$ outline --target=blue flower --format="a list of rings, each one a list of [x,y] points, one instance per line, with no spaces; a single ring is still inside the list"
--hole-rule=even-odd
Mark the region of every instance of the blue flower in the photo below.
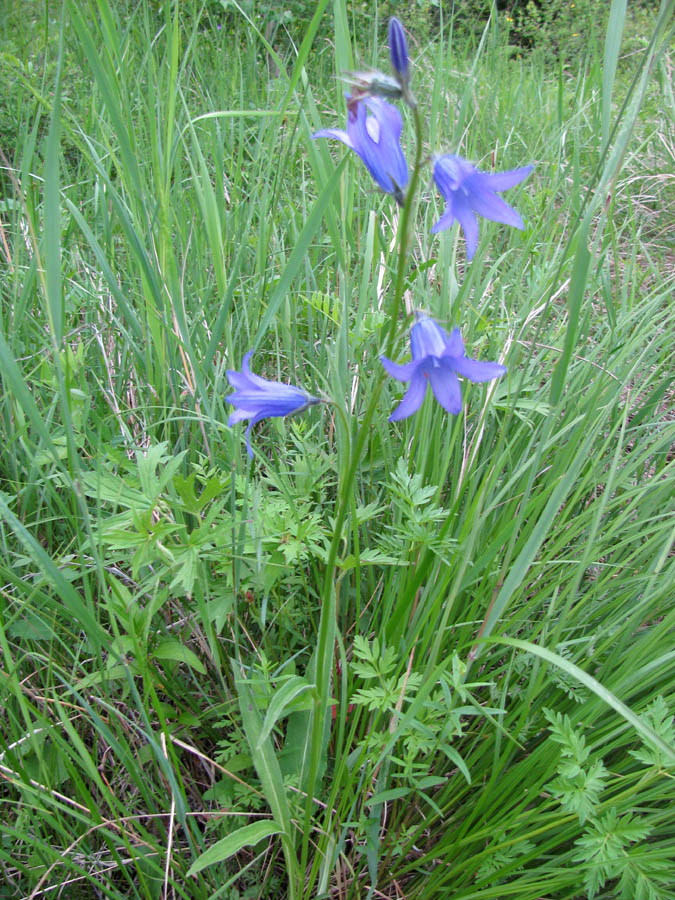
[[[466,356],[463,342],[458,327],[449,336],[439,324],[429,317],[421,316],[412,328],[410,337],[412,356],[412,361],[401,366],[382,356],[381,361],[388,374],[402,382],[411,382],[401,402],[391,415],[389,421],[401,420],[415,413],[421,407],[429,383],[436,399],[447,412],[458,415],[462,409],[462,398],[458,374],[474,382],[485,382],[504,375],[507,370],[504,366],[493,362],[481,362]]]
[[[229,416],[228,423],[230,427],[243,420],[250,419],[246,432],[246,444],[249,457],[254,457],[250,442],[250,433],[253,425],[265,418],[274,417],[281,417],[300,412],[322,401],[298,387],[264,379],[252,373],[249,364],[253,351],[249,351],[243,358],[241,372],[228,369],[227,374],[230,383],[236,391],[225,398],[237,409]]]
[[[389,22],[388,35],[389,48],[392,67],[402,85],[407,85],[409,81],[409,65],[406,39],[403,27],[398,18],[392,17]]]
[[[365,164],[370,174],[382,190],[393,195],[399,205],[403,204],[405,197],[405,188],[408,182],[408,167],[399,142],[402,129],[402,118],[398,109],[379,97],[374,96],[363,99],[348,98],[348,113],[347,130],[331,129],[324,129],[312,135],[313,139],[324,137],[337,139],[356,152]]]
[[[436,184],[447,204],[447,209],[431,230],[435,233],[447,229],[457,220],[465,234],[468,259],[472,259],[477,249],[479,227],[475,214],[523,230],[523,221],[519,214],[495,193],[516,185],[526,178],[533,169],[531,165],[501,173],[482,173],[460,156],[444,155],[435,158],[433,174]]]

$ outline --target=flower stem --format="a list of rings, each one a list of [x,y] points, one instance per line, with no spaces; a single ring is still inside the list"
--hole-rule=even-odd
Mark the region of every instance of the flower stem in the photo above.
[[[356,437],[349,445],[350,458],[347,466],[341,469],[341,479],[333,534],[326,563],[315,662],[315,678],[316,690],[313,710],[309,771],[299,873],[305,872],[307,868],[314,791],[321,761],[321,752],[324,729],[324,717],[328,714],[333,655],[337,625],[337,607],[334,581],[337,557],[345,520],[351,505],[353,486],[377,407],[386,374],[381,370],[375,379],[367,407],[357,431]],[[397,273],[393,297],[389,307],[390,324],[386,344],[386,355],[391,355],[396,339],[406,276],[411,216],[422,163],[422,124],[419,110],[416,106],[412,108],[416,138],[415,160],[397,230],[398,250]]]
[[[399,222],[398,235],[398,261],[395,288],[389,311],[390,325],[386,345],[386,355],[390,356],[393,352],[399,321],[400,309],[404,291],[407,262],[411,213],[415,198],[422,162],[423,145],[421,116],[417,104],[412,109],[416,137],[415,158],[411,177]]]

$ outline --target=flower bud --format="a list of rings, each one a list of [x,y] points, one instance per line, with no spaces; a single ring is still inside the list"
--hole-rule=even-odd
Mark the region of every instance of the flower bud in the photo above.
[[[403,27],[398,18],[392,17],[390,20],[388,34],[391,63],[397,78],[402,86],[407,86],[409,79],[409,65],[407,48],[407,44]]]

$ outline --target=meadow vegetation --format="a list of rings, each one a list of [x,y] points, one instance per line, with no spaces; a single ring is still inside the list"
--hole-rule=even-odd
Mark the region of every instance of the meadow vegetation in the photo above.
[[[516,3],[474,21],[450,16],[444,3],[379,4],[367,18],[360,3],[287,4],[291,17],[257,16],[254,3],[69,1],[8,5],[0,40],[0,363],[0,898],[278,898],[526,900],[675,899],[675,627],[673,346],[675,102],[672,85],[673,0],[643,6],[612,0],[579,37],[551,21],[524,33],[536,12]],[[400,323],[386,315],[396,286],[398,209],[349,150],[310,135],[345,125],[344,72],[389,66],[385,30],[392,11],[406,26],[426,152],[457,153],[488,171],[535,164],[529,179],[506,195],[526,221],[523,232],[481,219],[479,248],[471,261],[458,228],[430,234],[444,207],[425,168],[404,277]],[[429,396],[413,418],[389,423],[403,389],[381,375],[380,354],[394,333],[393,359],[406,362],[412,311],[424,310],[449,330],[459,325],[470,356],[505,363],[509,374],[487,385],[463,383],[463,413],[448,415]],[[255,372],[329,400],[298,417],[268,419],[253,428],[250,461],[241,426],[229,427],[228,376],[251,349]],[[413,153],[411,117],[405,110],[404,151]]]

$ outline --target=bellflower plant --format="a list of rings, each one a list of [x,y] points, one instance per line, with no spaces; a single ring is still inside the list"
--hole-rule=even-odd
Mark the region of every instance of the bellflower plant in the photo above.
[[[408,183],[408,167],[399,141],[402,129],[402,118],[398,109],[379,97],[368,97],[364,99],[358,99],[348,96],[348,115],[347,130],[333,129],[324,129],[312,134],[313,139],[326,137],[339,140],[351,149],[355,151],[365,164],[370,174],[382,190],[393,195],[399,205],[403,204],[405,196],[405,189]]]
[[[445,410],[452,414],[459,414],[462,409],[462,397],[458,375],[474,382],[485,382],[504,375],[507,370],[503,365],[492,362],[483,362],[467,357],[459,329],[455,328],[450,335],[432,318],[422,315],[412,328],[410,336],[412,361],[404,365],[397,364],[382,355],[381,361],[388,374],[401,382],[411,382],[409,387],[400,404],[389,417],[389,421],[398,421],[415,413],[421,407],[429,383],[436,399]]]
[[[322,401],[298,387],[264,379],[251,372],[249,364],[253,351],[249,351],[243,358],[241,372],[228,369],[227,374],[230,383],[236,391],[225,398],[235,407],[235,411],[229,416],[228,423],[230,427],[243,420],[250,419],[246,432],[246,444],[249,457],[254,457],[250,442],[250,433],[253,425],[265,418],[281,417],[300,412]]]
[[[533,169],[531,165],[500,173],[483,173],[461,157],[452,154],[435,157],[433,175],[437,186],[447,204],[447,209],[431,230],[435,233],[447,229],[457,220],[465,234],[468,259],[472,259],[477,249],[479,228],[476,214],[491,220],[509,225],[522,230],[524,226],[521,216],[495,193],[516,185],[525,179]]]
[[[314,684],[309,729],[302,770],[304,806],[298,855],[283,842],[289,868],[298,873],[298,889],[292,896],[309,896],[314,886],[304,884],[305,873],[313,871],[310,860],[316,811],[314,801],[324,770],[326,727],[330,727],[335,679],[335,648],[341,623],[352,620],[351,600],[338,590],[344,561],[350,554],[350,544],[359,540],[358,525],[349,525],[364,455],[369,452],[374,421],[381,412],[381,391],[388,375],[406,384],[404,395],[389,417],[391,423],[411,416],[421,407],[430,384],[433,395],[448,414],[462,413],[461,377],[473,382],[487,382],[505,375],[507,369],[502,364],[468,357],[458,327],[448,333],[430,315],[420,315],[409,333],[412,359],[403,365],[392,361],[402,336],[405,293],[425,290],[420,280],[408,278],[411,248],[416,247],[415,228],[422,168],[433,159],[433,177],[448,206],[432,232],[449,228],[456,219],[465,233],[468,258],[475,256],[478,240],[478,215],[522,229],[523,219],[497,195],[527,178],[533,166],[500,173],[484,174],[461,157],[449,154],[430,157],[425,146],[425,118],[410,90],[412,70],[404,28],[398,18],[392,18],[387,29],[392,73],[358,72],[350,74],[346,129],[328,128],[314,132],[312,139],[327,138],[341,141],[361,159],[375,183],[384,192],[392,195],[401,208],[398,215],[391,217],[396,239],[378,238],[387,273],[384,291],[377,290],[377,305],[384,313],[381,330],[380,359],[383,367],[374,378],[358,378],[358,402],[335,401],[336,504],[328,519],[330,538],[326,552],[321,554],[322,584],[316,590],[320,600],[316,645],[306,675]],[[250,371],[251,351],[243,357],[241,370],[226,372],[233,391],[227,398],[234,408],[227,422],[231,426],[247,419],[246,444],[249,457],[253,456],[250,440],[252,427],[262,419],[298,413],[322,401],[296,386],[265,380]],[[451,608],[450,603],[427,647],[425,670],[434,674],[442,652]],[[404,118],[394,102],[408,105],[407,121],[412,127],[410,168],[400,145]],[[344,303],[344,343],[340,343],[339,368],[351,341],[350,317],[357,314]],[[361,587],[354,581],[354,609],[359,616]],[[382,767],[378,782],[386,791],[388,767]],[[249,688],[240,688],[241,710],[249,700]],[[370,396],[361,404],[361,393],[370,387]],[[403,460],[405,471],[414,463]],[[334,385],[343,379],[332,377]]]

